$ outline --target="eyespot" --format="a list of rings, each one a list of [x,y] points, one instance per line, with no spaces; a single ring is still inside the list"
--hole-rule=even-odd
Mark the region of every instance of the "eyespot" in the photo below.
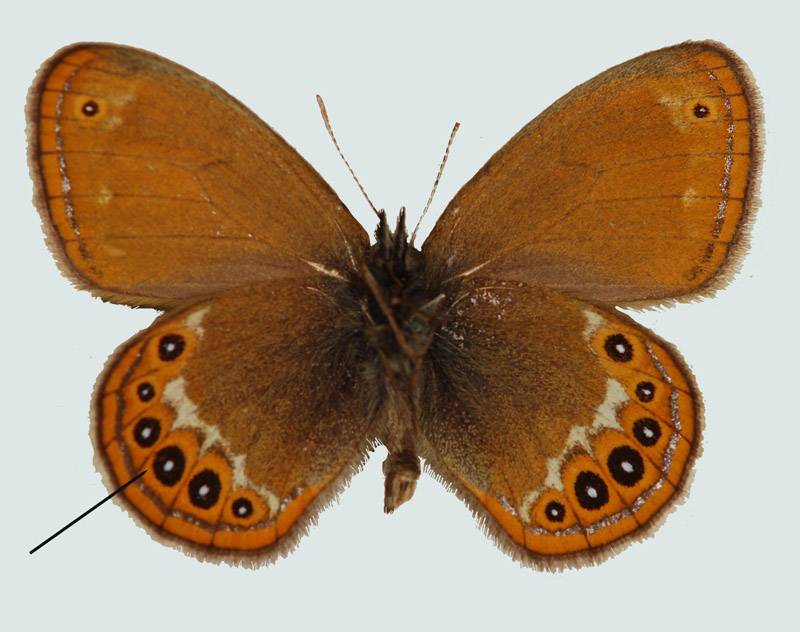
[[[627,362],[631,360],[633,356],[633,350],[632,346],[626,337],[621,334],[615,334],[607,337],[604,346],[606,352],[611,359],[617,362]]]
[[[634,449],[624,444],[613,449],[607,459],[607,465],[613,479],[618,483],[627,487],[631,487],[637,484],[642,478],[644,474],[644,462],[641,455]]]
[[[253,514],[254,509],[251,501],[246,498],[237,498],[232,505],[232,511],[235,517],[242,519],[245,519],[249,517]]]
[[[566,514],[566,510],[563,504],[555,501],[550,501],[545,508],[545,514],[548,520],[557,523],[563,522]]]
[[[633,430],[634,436],[642,446],[650,447],[656,444],[660,438],[662,433],[660,426],[657,421],[651,418],[644,417],[639,419],[634,423]]]
[[[133,435],[136,443],[142,447],[151,447],[156,443],[160,435],[161,427],[159,420],[153,417],[142,417],[137,423],[134,429]]]
[[[710,109],[705,105],[701,103],[697,103],[694,108],[693,112],[696,118],[703,118],[707,117],[710,113]]]
[[[221,490],[221,483],[218,474],[209,469],[205,469],[193,477],[189,483],[189,498],[192,504],[198,508],[207,509],[211,508],[218,502]]]
[[[179,357],[184,351],[186,346],[186,342],[183,336],[176,334],[169,334],[164,336],[159,340],[158,349],[159,358],[164,362],[172,361]]]
[[[574,486],[575,493],[579,503],[584,509],[591,510],[600,509],[609,502],[609,494],[607,486],[605,482],[600,476],[593,472],[589,471],[581,471],[577,477]]]
[[[156,478],[165,486],[172,487],[180,481],[184,473],[186,462],[185,457],[181,449],[176,446],[169,446],[159,450],[154,459],[153,468]]]
[[[99,107],[96,101],[91,100],[87,100],[81,107],[81,111],[85,116],[90,117],[94,116],[99,113]]]
[[[142,402],[146,402],[151,400],[155,395],[155,388],[148,382],[143,382],[137,386],[137,393],[139,398]]]
[[[649,402],[653,400],[655,395],[655,386],[652,382],[648,381],[644,381],[639,383],[638,383],[635,390],[637,398],[642,402]]]

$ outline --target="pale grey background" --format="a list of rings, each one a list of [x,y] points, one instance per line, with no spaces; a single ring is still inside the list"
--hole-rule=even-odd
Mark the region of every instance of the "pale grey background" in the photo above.
[[[60,0],[4,9],[1,139],[3,210],[3,359],[2,558],[0,565],[0,627],[10,630],[61,628],[138,630],[157,629],[384,629],[611,629],[786,629],[796,622],[798,413],[797,324],[798,155],[796,13],[783,2],[640,2],[504,3],[351,3],[277,3],[136,1],[125,3]],[[31,557],[27,550],[107,494],[94,468],[87,430],[90,392],[108,354],[154,318],[155,313],[106,304],[72,288],[59,274],[43,242],[26,166],[23,105],[36,68],[61,46],[84,39],[124,43],[155,51],[216,81],[272,125],[316,167],[371,232],[375,221],[328,140],[313,96],[322,93],[344,151],[376,204],[394,213],[404,204],[415,219],[425,204],[452,124],[463,123],[423,233],[427,232],[452,195],[514,132],[563,93],[608,67],[648,51],[688,39],[722,40],[749,63],[765,99],[767,141],[760,210],[750,253],[734,283],[713,300],[635,316],[682,350],[707,400],[705,446],[691,495],[656,535],[597,568],[551,574],[520,568],[483,537],[465,507],[431,478],[423,477],[414,500],[392,517],[382,515],[381,449],[290,558],[256,572],[200,563],[155,543],[117,507],[110,503]]]

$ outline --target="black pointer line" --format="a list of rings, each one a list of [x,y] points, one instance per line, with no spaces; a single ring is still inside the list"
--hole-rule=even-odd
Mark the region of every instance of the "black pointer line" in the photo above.
[[[29,553],[32,554],[75,524],[97,508],[143,476],[147,470],[144,470],[132,479],[78,517],[55,533],[31,550]]]

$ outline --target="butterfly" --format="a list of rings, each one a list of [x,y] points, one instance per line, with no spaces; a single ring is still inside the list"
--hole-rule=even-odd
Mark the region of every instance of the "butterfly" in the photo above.
[[[571,91],[519,131],[454,197],[419,250],[409,239],[402,210],[393,229],[382,210],[372,245],[367,234],[317,172],[279,135],[214,83],[149,52],[111,44],[76,44],[60,51],[42,66],[28,99],[29,158],[46,239],[62,271],[78,286],[107,301],[165,311],[151,326],[122,345],[110,358],[93,394],[91,436],[105,483],[111,491],[145,471],[116,498],[153,538],[205,560],[260,566],[291,550],[321,509],[333,501],[378,443],[386,446],[384,508],[389,513],[412,498],[424,458],[426,468],[467,503],[502,550],[534,569],[556,569],[597,563],[654,530],[685,489],[700,442],[703,406],[695,381],[677,349],[621,312],[618,307],[652,307],[709,295],[728,282],[743,254],[759,183],[761,119],[756,86],[741,59],[716,42],[690,42],[648,53],[610,69]]]

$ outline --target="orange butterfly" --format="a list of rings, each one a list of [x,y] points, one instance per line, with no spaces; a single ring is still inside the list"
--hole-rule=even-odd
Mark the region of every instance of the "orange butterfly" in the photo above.
[[[501,548],[538,569],[595,563],[651,530],[683,490],[700,441],[701,400],[691,374],[674,348],[618,311],[617,306],[651,306],[708,295],[728,281],[739,260],[758,185],[760,124],[757,91],[744,64],[721,44],[700,41],[659,50],[614,67],[575,89],[519,131],[454,198],[419,251],[408,243],[403,212],[393,232],[381,210],[375,245],[314,169],[268,126],[214,83],[145,51],[107,44],[78,44],[62,50],[43,66],[28,99],[30,155],[38,206],[50,244],[62,269],[76,284],[109,301],[166,310],[151,327],[121,346],[108,363],[94,395],[92,436],[108,489],[115,489],[145,469],[147,473],[118,497],[152,536],[204,559],[250,564],[270,561],[293,546],[317,512],[340,491],[377,441],[387,446],[385,507],[388,512],[410,499],[420,473],[420,458],[483,518]]]

